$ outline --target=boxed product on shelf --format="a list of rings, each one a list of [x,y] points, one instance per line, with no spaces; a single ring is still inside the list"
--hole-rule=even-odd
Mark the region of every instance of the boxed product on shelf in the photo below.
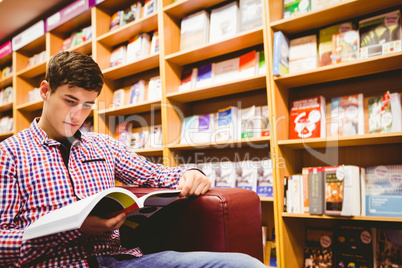
[[[147,33],[142,33],[136,35],[130,39],[127,46],[126,55],[126,62],[129,63],[135,61],[136,61],[149,55],[151,38],[149,34]]]
[[[402,229],[394,229],[388,228],[378,227],[376,228],[372,228],[372,234],[373,242],[372,240],[373,248],[373,267],[378,268],[376,267],[385,268],[387,264],[389,267],[400,267],[402,264]]]
[[[227,38],[235,36],[239,31],[239,9],[237,1],[233,1],[221,7],[216,8],[212,9],[210,17],[210,29],[209,40],[211,43],[220,41]]]
[[[195,115],[189,116],[184,118],[182,124],[180,144],[185,144],[209,143],[213,134],[214,128],[214,114],[206,114],[202,115]]]
[[[303,267],[307,268],[318,267],[333,267],[334,259],[333,253],[334,241],[334,235],[333,230],[309,227],[306,230],[304,246],[304,260]]]
[[[113,67],[122,64],[126,63],[126,59],[127,47],[126,45],[121,45],[114,49],[113,48],[110,58],[110,67]]]
[[[239,0],[240,22],[240,32],[262,26],[263,22],[262,13],[263,15],[262,8],[262,2],[259,0]]]
[[[314,33],[313,35],[304,36],[290,40],[289,53],[289,73],[302,72],[300,71],[314,70],[317,66],[317,37]]]
[[[365,58],[378,55],[401,51],[402,46],[402,42],[401,38],[402,34],[401,19],[401,15],[399,10],[390,12],[359,21],[360,43],[360,58]]]
[[[351,95],[334,98],[331,99],[331,132],[330,130],[331,136],[341,136],[356,135],[360,135],[364,134],[364,115],[363,94],[361,93],[359,94]]]
[[[179,86],[178,91],[187,91],[195,88],[196,84],[198,69],[196,68],[186,68],[188,69],[184,69],[181,75],[181,81]]]
[[[144,102],[145,88],[145,82],[144,80],[140,80],[136,82],[130,87],[130,104],[138,104],[142,102]]]
[[[366,175],[364,192],[365,200],[365,215],[370,216],[402,217],[401,203],[402,201],[402,165],[382,165],[380,166],[374,166],[366,167],[365,171]]]
[[[318,10],[319,9],[328,8],[328,7],[336,5],[340,3],[342,1],[340,0],[311,0],[311,10],[314,11]]]
[[[249,190],[256,191],[256,181],[257,173],[256,162],[252,161],[237,161],[239,162],[235,162],[235,187],[238,188],[248,189]]]
[[[215,129],[214,134],[212,141],[215,142],[226,142],[231,141],[238,140],[240,136],[240,122],[238,116],[238,108],[234,106],[231,106],[226,108],[218,110]]]
[[[262,123],[261,116],[261,108],[262,107],[253,105],[253,106],[246,108],[244,108],[240,110],[241,122],[241,138],[243,139],[247,139],[252,138],[261,137],[261,128],[262,130],[261,123]]]
[[[212,63],[207,63],[197,68],[197,75],[196,88],[199,88],[208,86],[212,85],[213,79],[213,70],[214,64]]]
[[[214,63],[213,74],[213,82],[214,84],[225,83],[231,81],[235,79],[239,76],[239,57],[235,57],[235,58],[230,59]]]
[[[382,133],[395,132],[402,131],[401,101],[401,97],[399,93],[391,93],[388,91],[383,95],[370,97],[368,100],[368,106],[369,120],[368,118],[369,133]]]
[[[359,32],[355,30],[350,30],[350,31],[339,33],[332,36],[332,63],[340,63],[355,60],[359,58],[358,54],[359,52]]]
[[[191,49],[207,44],[209,40],[209,24],[210,22],[209,15],[206,10],[203,10],[187,16],[183,18],[181,22],[180,35],[180,50],[186,50]]]
[[[344,22],[324,28],[319,31],[319,35],[318,42],[319,42],[318,49],[318,62],[319,66],[331,65],[333,62],[333,36],[337,34],[349,31],[353,29],[353,22]]]
[[[326,137],[326,129],[325,106],[325,98],[321,96],[314,97],[300,100],[293,101],[290,112],[290,128],[289,138],[292,139],[317,138],[322,138]]]
[[[148,86],[148,101],[161,100],[162,98],[162,93],[161,80],[160,76],[153,76],[155,77],[151,77]]]
[[[287,18],[300,15],[309,12],[311,9],[311,0],[283,0],[283,18]]]
[[[223,161],[219,162],[214,165],[214,169],[215,187],[218,187],[231,188],[235,187],[235,162],[227,161]]]
[[[241,78],[251,77],[255,75],[256,75],[256,69],[259,58],[260,57],[256,58],[258,53],[254,50],[251,51],[244,54],[239,57],[239,66],[238,70],[239,72],[238,77]]]
[[[289,48],[290,44],[288,38],[280,31],[278,31],[274,33],[273,58],[273,75],[283,75],[289,73]]]
[[[256,193],[261,197],[273,197],[273,179],[272,164],[272,160],[270,159],[266,159],[256,162],[257,166],[257,170],[256,189]]]

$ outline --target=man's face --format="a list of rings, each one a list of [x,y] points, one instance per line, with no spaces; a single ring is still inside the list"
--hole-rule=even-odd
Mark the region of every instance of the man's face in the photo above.
[[[51,139],[61,139],[73,136],[77,130],[81,127],[83,123],[90,113],[98,95],[98,92],[94,91],[88,91],[83,88],[71,85],[63,85],[57,88],[53,94],[50,94],[50,89],[46,81],[41,84],[41,93],[45,103],[43,113],[39,125],[48,135]]]

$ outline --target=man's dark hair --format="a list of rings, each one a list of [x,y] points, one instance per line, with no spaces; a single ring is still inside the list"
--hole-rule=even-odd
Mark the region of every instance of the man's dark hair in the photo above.
[[[78,52],[68,51],[63,51],[51,57],[48,63],[45,80],[48,82],[52,93],[60,86],[68,84],[83,88],[89,91],[97,91],[99,96],[104,82],[102,73],[97,63],[89,56]]]

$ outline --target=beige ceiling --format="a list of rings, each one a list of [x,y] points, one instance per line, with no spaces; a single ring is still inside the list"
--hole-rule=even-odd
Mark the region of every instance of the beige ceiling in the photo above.
[[[0,0],[0,45],[10,40],[15,35],[21,32],[41,19],[45,19],[48,17],[74,1],[75,0]]]

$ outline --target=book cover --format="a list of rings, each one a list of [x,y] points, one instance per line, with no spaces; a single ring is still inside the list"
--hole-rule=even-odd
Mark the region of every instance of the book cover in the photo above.
[[[210,21],[210,29],[209,40],[211,43],[220,41],[227,38],[232,37],[238,33],[239,25],[239,10],[237,1],[235,1],[220,7],[211,10]]]
[[[353,22],[345,22],[338,24],[334,25],[324,28],[319,31],[318,48],[318,65],[320,66],[331,65],[333,62],[333,36],[337,34],[342,33],[349,31],[353,29]]]
[[[311,10],[314,11],[320,9],[326,8],[337,5],[338,4],[342,1],[340,0],[311,0]]]
[[[121,143],[127,146],[130,146],[130,142],[131,130],[132,126],[131,123],[123,122],[122,123],[118,123],[116,126],[115,133],[115,139],[119,141]]]
[[[331,136],[339,136],[360,135],[364,134],[364,117],[363,94],[361,93],[359,94],[351,95],[334,98],[331,99]]]
[[[272,167],[272,163],[271,159],[266,159],[257,162],[257,183],[256,190],[257,194],[261,197],[273,197],[273,180]]]
[[[238,66],[239,74],[239,78],[243,78],[250,77],[254,76],[256,72],[256,51],[254,50],[240,56],[239,59],[239,68]]]
[[[195,126],[197,118],[196,114],[191,116],[185,117],[182,122],[181,133],[180,143],[183,144],[193,144],[195,143],[192,138],[192,133],[196,131],[196,127]]]
[[[305,13],[310,11],[311,9],[311,0],[283,0],[283,18],[287,18],[291,17],[298,16]]]
[[[148,218],[156,212],[169,204],[178,198],[180,190],[168,190],[152,192],[139,198],[129,190],[118,187],[113,187],[100,192],[91,196],[85,198],[44,215],[26,228],[24,232],[23,240],[27,240],[56,233],[80,228],[82,224],[89,214],[104,218],[108,218],[116,216],[121,213],[127,213],[127,221],[130,221],[130,226],[134,228],[138,226],[138,218],[143,217]]]
[[[187,91],[195,88],[197,76],[198,69],[196,68],[190,68],[183,70],[183,71],[181,75],[181,81],[179,87],[179,91]]]
[[[343,167],[339,166],[330,166],[322,168],[325,182],[325,215],[340,215],[342,210],[343,200],[344,178],[344,174]]]
[[[309,213],[309,169],[307,168],[302,168],[302,209],[302,213]]]
[[[214,64],[213,73],[213,83],[216,84],[220,83],[224,83],[237,79],[239,76],[239,67],[240,61],[239,57],[235,57],[237,58],[234,58],[218,62]]]
[[[302,176],[300,175],[292,175],[289,177],[288,184],[288,198],[287,196],[288,204],[288,212],[292,213],[296,213],[298,214],[303,213],[302,210],[303,210],[302,205],[303,205],[302,200]]]
[[[156,125],[150,127],[150,148],[155,149],[163,148],[163,142],[162,129],[162,125]]]
[[[125,90],[123,89],[118,89],[113,92],[113,109],[118,108],[124,105],[125,103]]]
[[[127,48],[125,45],[121,45],[112,51],[110,59],[110,67],[113,67],[118,65],[123,64],[126,62],[126,56]]]
[[[196,143],[209,143],[213,134],[214,130],[214,122],[215,122],[214,118],[215,114],[211,113],[212,114],[197,115],[195,119],[194,130],[191,134],[191,140]]]
[[[196,88],[204,87],[209,86],[212,84],[213,78],[213,65],[212,63],[208,63],[197,68],[197,75]]]
[[[359,58],[367,58],[373,56],[396,52],[400,52],[402,47],[401,40],[402,33],[401,20],[401,15],[399,10],[390,12],[359,21],[360,47]]]
[[[122,25],[124,25],[136,20],[140,19],[142,5],[140,1],[137,1],[137,2],[133,4],[128,8],[124,10]]]
[[[334,267],[333,264],[333,250],[334,244],[333,237],[334,235],[332,230],[321,229],[311,228],[307,228],[305,234],[304,257],[304,266],[302,266],[306,268],[323,267]]]
[[[120,10],[116,12],[111,16],[110,23],[110,25],[109,30],[111,31],[116,29],[120,27],[123,21],[124,13],[124,11]]]
[[[160,43],[159,37],[159,33],[157,30],[153,32],[151,42],[150,55],[155,54],[159,52],[159,41]]]
[[[240,28],[239,30],[240,32],[262,26],[263,22],[262,13],[263,15],[262,8],[262,2],[259,0],[239,0],[240,22]]]
[[[130,87],[130,104],[138,104],[144,102],[145,86],[145,82],[144,80],[140,80],[136,82]]]
[[[366,167],[365,172],[365,186],[366,184],[365,192],[366,208],[365,215],[370,216],[402,217],[402,210],[401,206],[402,200],[402,165],[383,165],[381,166],[374,166]]]
[[[298,72],[315,69],[317,66],[318,55],[317,48],[317,36],[315,34],[301,37],[290,40],[289,53],[289,73],[293,73]]]
[[[317,167],[313,168],[309,168],[309,213],[312,215],[320,215],[324,214],[325,210],[325,180],[322,169],[321,167]]]
[[[359,47],[359,32],[355,30],[351,30],[346,32],[336,34],[332,36],[332,63],[339,63],[346,62],[358,59]]]
[[[200,11],[190,15],[183,18],[181,22],[180,37],[180,50],[187,50],[191,49],[207,44],[209,40],[209,14],[204,9]]]
[[[362,206],[361,201],[362,200],[361,193],[361,182],[363,178],[364,180],[364,175],[363,168],[357,166],[349,165],[344,165],[338,173],[338,177],[342,177],[342,172],[344,177],[343,182],[343,201],[341,215],[344,216],[361,216],[361,210]]]
[[[280,31],[278,31],[274,33],[273,59],[273,75],[283,75],[289,73],[289,48],[290,44],[288,38]]]
[[[395,132],[402,131],[401,108],[401,98],[399,93],[391,93],[388,91],[382,96],[376,96],[368,98],[368,106],[369,120],[368,118],[369,133],[382,133]]]
[[[215,164],[214,167],[215,187],[232,188],[236,187],[235,186],[235,162],[227,161],[223,161]]]
[[[261,106],[261,136],[264,137],[270,136],[270,132],[269,117],[269,109],[268,105],[263,105],[265,106]]]
[[[293,101],[290,113],[290,133],[289,135],[290,139],[319,138],[327,137],[326,136],[325,105],[325,100],[323,96],[319,96],[311,98]]]
[[[218,142],[238,140],[239,138],[239,134],[240,130],[238,116],[238,107],[231,106],[226,108],[218,110],[217,119],[217,125],[214,134],[213,141]]]
[[[372,236],[370,228],[347,226],[341,226],[334,231],[334,267],[362,267],[373,268],[373,263]]]
[[[248,160],[249,161],[241,161],[235,162],[235,187],[237,188],[248,189],[246,190],[256,191],[256,175],[257,177],[256,171],[257,171],[256,167],[256,163]]]
[[[161,100],[162,96],[162,91],[161,80],[160,76],[154,76],[156,77],[151,77],[148,86],[148,96],[147,100],[150,101],[157,100]]]
[[[399,268],[402,267],[402,229],[396,229],[384,228],[378,227],[380,228],[372,228],[373,244],[373,257],[374,263],[373,268],[379,268],[395,267]]]
[[[147,56],[149,53],[150,42],[150,38],[149,34],[145,33],[143,33],[136,35],[130,39],[128,44],[127,47],[126,58],[126,62],[132,62],[140,59]]]
[[[266,67],[265,58],[265,54],[264,50],[260,50],[258,54],[259,58],[258,65],[258,74],[266,74]]]
[[[157,1],[155,0],[145,0],[144,7],[144,17],[147,16],[148,16],[156,12],[157,12]]]
[[[261,108],[262,107],[253,105],[253,106],[246,108],[241,109],[241,139],[247,139],[252,138],[261,137],[261,125],[262,121],[261,120]]]

